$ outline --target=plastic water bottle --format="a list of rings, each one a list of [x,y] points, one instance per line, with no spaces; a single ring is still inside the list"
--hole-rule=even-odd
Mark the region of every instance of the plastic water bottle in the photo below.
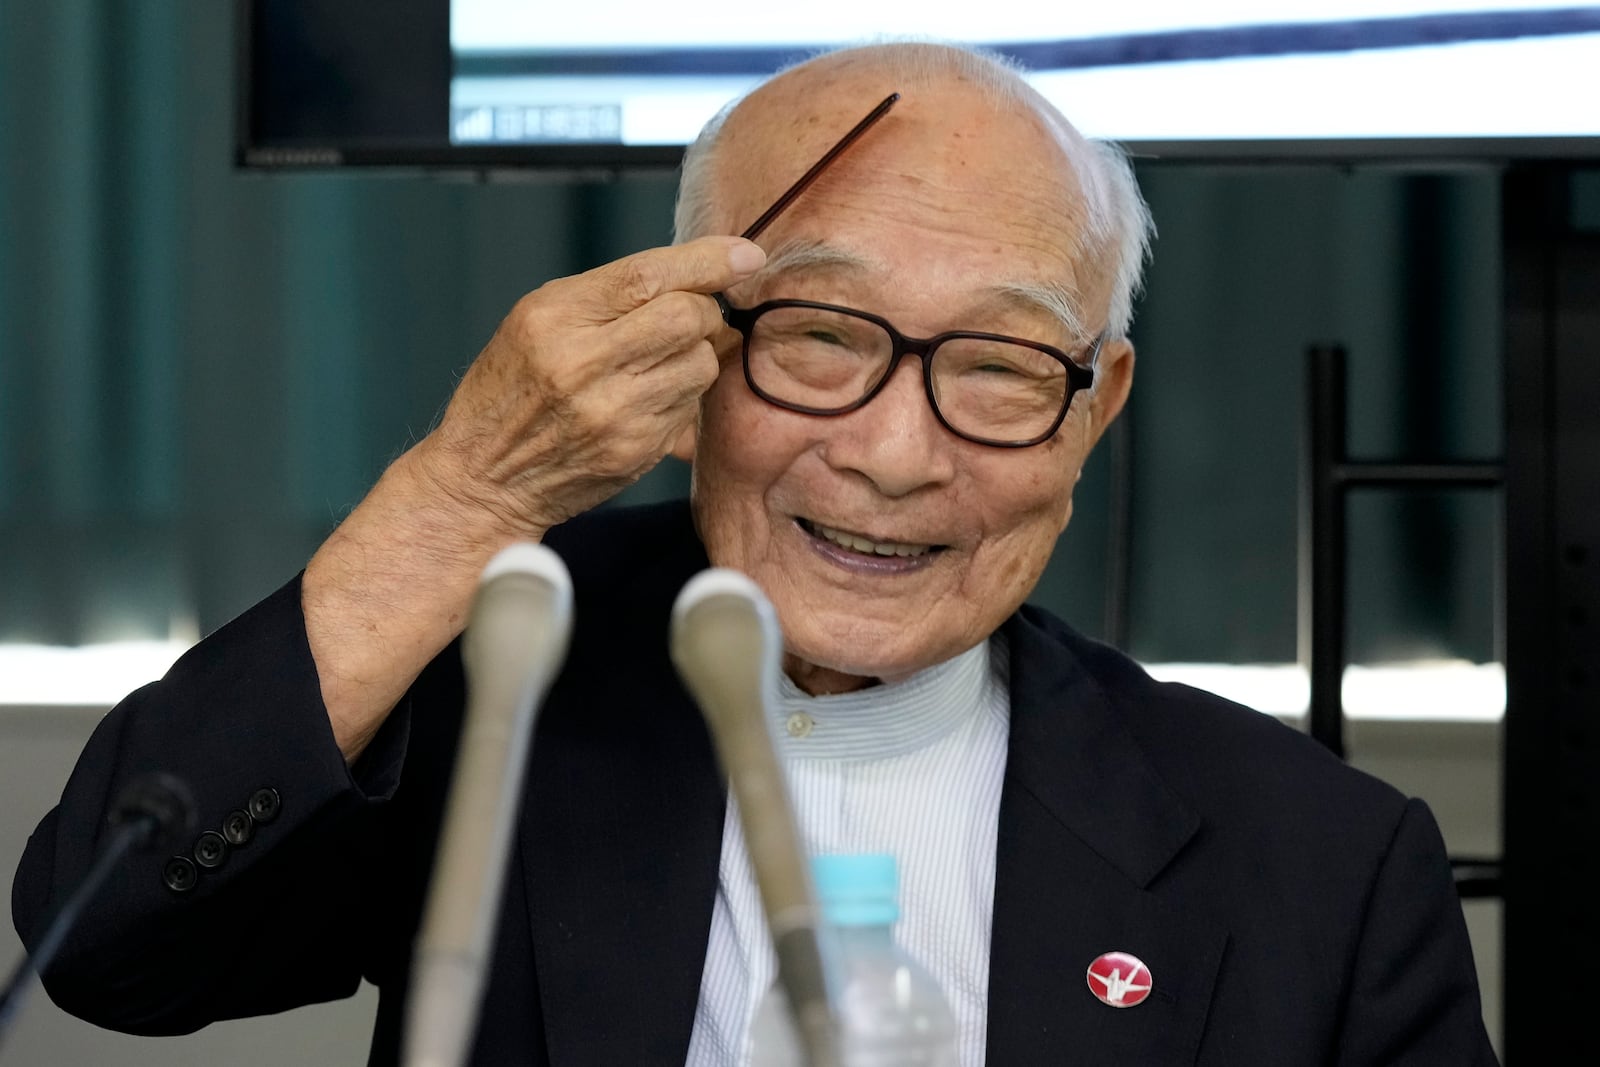
[[[891,854],[814,856],[812,870],[824,915],[832,929],[831,953],[843,1067],[958,1067],[955,1019],[934,978],[895,944],[891,928],[899,916],[897,867]],[[775,983],[759,1007],[752,1030],[751,1067],[805,1067],[805,1059],[795,1034],[783,988]]]

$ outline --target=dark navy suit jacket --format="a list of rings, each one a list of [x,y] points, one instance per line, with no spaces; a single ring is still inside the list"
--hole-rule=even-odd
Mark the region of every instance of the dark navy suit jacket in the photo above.
[[[1120,653],[1082,638],[1045,613],[1026,607],[1005,624],[1011,657],[1011,731],[999,822],[988,1021],[989,1065],[1464,1065],[1491,1064],[1467,937],[1439,834],[1426,807],[1343,765],[1296,731],[1204,692],[1154,681]],[[45,981],[62,1007],[107,1027],[157,1035],[350,994],[364,976],[382,989],[371,1062],[395,1063],[408,966],[460,719],[463,677],[454,646],[430,665],[354,769],[347,769],[331,738],[304,632],[296,581],[200,644],[161,681],[132,694],[97,729],[61,799],[29,842],[13,891],[15,922],[28,943],[86,869],[104,832],[106,804],[132,775],[170,769],[193,784],[204,829],[215,829],[263,788],[276,792],[279,811],[185,892],[165,885],[166,855],[127,862]],[[707,562],[682,504],[587,515],[549,537],[575,575],[577,626],[569,659],[539,719],[476,1053],[477,1064],[678,1065],[685,1061],[716,887],[726,795],[705,730],[666,659],[667,618],[677,589]],[[1091,995],[1085,972],[1096,956],[1113,949],[1137,954],[1153,972],[1154,992],[1135,1008],[1111,1009]]]

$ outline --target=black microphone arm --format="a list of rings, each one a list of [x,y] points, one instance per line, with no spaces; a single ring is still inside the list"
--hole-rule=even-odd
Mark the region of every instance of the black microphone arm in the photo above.
[[[0,1044],[33,976],[47,969],[88,903],[94,898],[110,874],[129,852],[165,848],[188,839],[196,823],[195,805],[187,786],[170,774],[158,772],[133,779],[118,796],[107,819],[113,831],[83,879],[54,916],[31,954],[25,954],[0,991]]]

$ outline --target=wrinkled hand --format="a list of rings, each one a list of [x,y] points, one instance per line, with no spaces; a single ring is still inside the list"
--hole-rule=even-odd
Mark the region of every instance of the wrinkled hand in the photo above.
[[[720,368],[712,340],[726,328],[710,295],[757,271],[766,258],[757,245],[733,237],[707,237],[678,246],[647,250],[584,273],[548,283],[519,301],[462,379],[439,426],[427,442],[436,484],[463,506],[488,510],[506,531],[535,539],[549,528],[610,498],[656,465],[694,420],[700,396],[712,385]]]
[[[398,459],[309,561],[300,585],[307,637],[335,741],[348,762],[356,760],[426,664],[460,634],[485,562],[513,539],[540,540],[547,529],[605,500],[657,464],[696,419],[698,401],[720,373],[713,339],[732,340],[710,295],[754,273],[766,260],[758,246],[734,237],[708,237],[679,246],[646,251],[577,276],[554,281],[521,299],[461,380],[438,428]]]

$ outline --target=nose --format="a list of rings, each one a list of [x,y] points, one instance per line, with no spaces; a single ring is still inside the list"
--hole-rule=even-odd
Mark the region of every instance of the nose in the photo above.
[[[921,361],[914,356],[902,359],[881,391],[865,406],[849,414],[832,418],[823,454],[832,468],[853,472],[869,480],[883,496],[897,499],[923,488],[945,484],[954,476],[956,446],[961,442],[939,422],[926,394]]]

